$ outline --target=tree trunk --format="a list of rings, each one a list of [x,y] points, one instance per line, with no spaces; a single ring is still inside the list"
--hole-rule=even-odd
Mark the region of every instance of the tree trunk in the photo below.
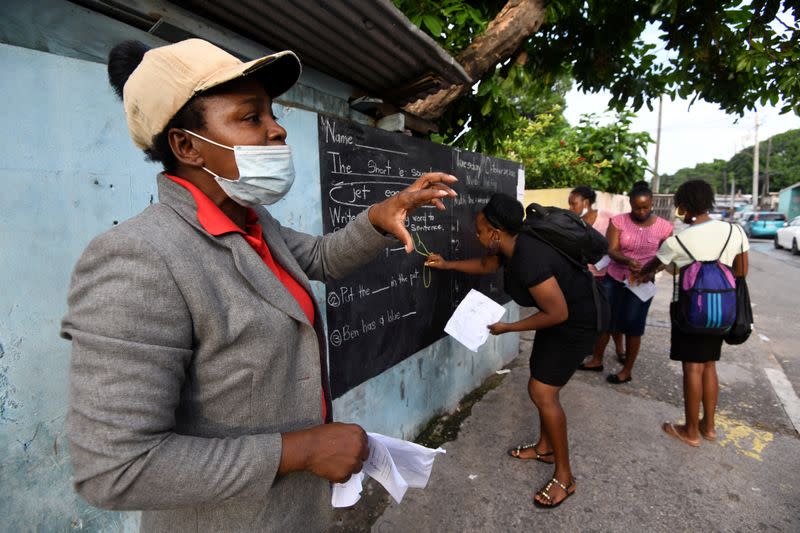
[[[509,0],[494,20],[489,23],[485,32],[477,37],[456,59],[474,82],[480,79],[499,63],[513,55],[530,35],[538,30],[546,16],[543,0]],[[439,117],[450,104],[471,88],[471,85],[454,85],[407,105],[404,109],[410,113],[425,119],[434,119]]]

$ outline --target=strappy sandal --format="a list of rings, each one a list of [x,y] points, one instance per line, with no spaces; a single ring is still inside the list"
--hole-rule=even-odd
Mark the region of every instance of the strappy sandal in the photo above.
[[[522,444],[508,450],[507,453],[510,457],[521,460],[535,460],[547,464],[553,464],[553,462],[545,460],[546,457],[553,456],[553,451],[544,453],[540,453],[536,450],[534,442],[530,444]],[[522,458],[520,455],[521,451],[531,449],[535,452],[535,457],[531,458]]]
[[[624,379],[620,379],[618,374],[609,374],[606,379],[607,382],[614,385],[623,384],[630,382],[633,378],[629,376],[628,378]]]
[[[598,372],[602,372],[604,371],[604,367],[602,364],[597,366],[587,366],[583,363],[582,363],[578,366],[578,370],[587,371]]]
[[[554,477],[545,485],[545,487],[535,494],[545,499],[549,503],[542,503],[534,498],[534,505],[541,508],[556,508],[569,498],[573,494],[575,493],[575,490],[570,491],[575,485],[575,481],[573,477],[569,484],[566,486]],[[556,503],[551,503],[553,500],[549,493],[550,490],[555,483],[563,490],[566,495],[563,499]]]

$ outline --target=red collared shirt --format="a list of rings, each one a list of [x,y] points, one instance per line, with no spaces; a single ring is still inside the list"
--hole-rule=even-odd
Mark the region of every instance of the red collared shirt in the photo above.
[[[216,237],[229,233],[239,233],[259,256],[273,273],[277,277],[296,300],[312,325],[314,324],[315,314],[313,302],[309,294],[283,267],[274,260],[268,247],[263,237],[262,227],[258,222],[258,216],[252,209],[248,208],[244,231],[239,227],[215,204],[199,189],[188,181],[173,175],[165,174],[168,178],[184,187],[192,194],[197,206],[197,218],[202,227],[211,235]],[[322,410],[322,419],[326,421],[327,411],[323,387]]]

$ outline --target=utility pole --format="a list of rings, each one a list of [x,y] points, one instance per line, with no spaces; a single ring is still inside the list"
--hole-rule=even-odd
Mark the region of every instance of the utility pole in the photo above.
[[[759,152],[758,129],[759,125],[757,112],[756,110],[755,119],[754,146],[753,149],[753,169],[752,200],[752,206],[754,211],[758,211],[758,206],[759,166]]]
[[[765,169],[765,175],[764,194],[762,202],[766,202],[769,201],[770,174],[769,167],[770,161],[770,157],[772,146],[772,136],[768,140],[768,144],[766,156]]]
[[[660,180],[658,168],[659,164],[660,147],[661,139],[662,109],[663,97],[660,95],[659,100],[658,115],[657,130],[656,147],[653,178],[652,179],[651,188],[654,193],[659,193],[660,185]]]

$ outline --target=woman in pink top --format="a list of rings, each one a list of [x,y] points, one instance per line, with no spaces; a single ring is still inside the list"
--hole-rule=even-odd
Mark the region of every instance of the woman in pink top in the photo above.
[[[630,194],[631,212],[612,217],[607,233],[610,261],[607,274],[603,281],[611,307],[611,319],[608,332],[600,338],[603,350],[596,350],[591,360],[583,366],[588,369],[602,366],[603,352],[611,333],[620,333],[626,336],[626,344],[624,366],[619,373],[609,375],[607,379],[612,384],[626,383],[631,380],[632,369],[641,345],[641,338],[644,333],[646,319],[652,299],[643,301],[625,286],[625,281],[630,279],[632,272],[637,273],[655,257],[661,245],[672,233],[673,228],[671,223],[653,214],[652,192],[646,182],[640,181],[635,184]]]

